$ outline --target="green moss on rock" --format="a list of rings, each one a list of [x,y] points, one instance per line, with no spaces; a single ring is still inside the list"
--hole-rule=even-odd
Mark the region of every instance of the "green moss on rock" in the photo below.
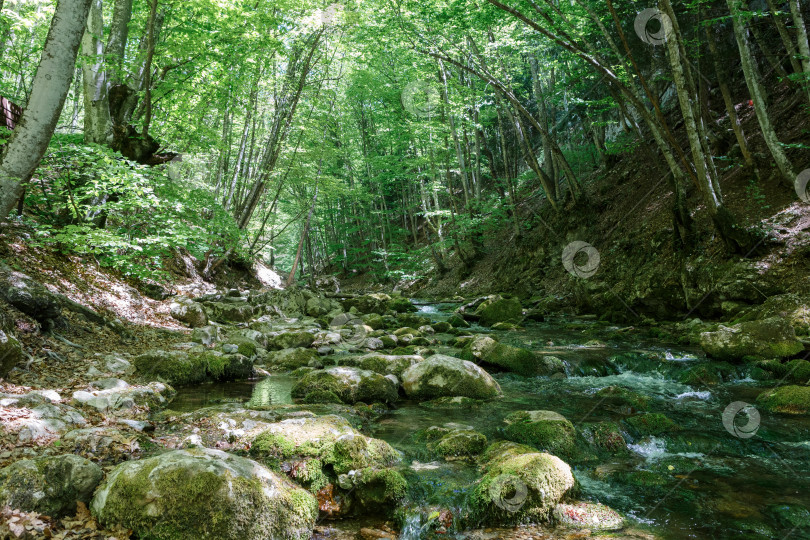
[[[640,436],[659,435],[665,433],[679,430],[680,428],[677,424],[662,413],[649,413],[631,417],[625,420],[628,425]]]
[[[561,415],[553,411],[520,411],[509,415],[504,420],[507,425],[504,429],[504,436],[512,441],[533,446],[538,449],[543,450],[555,455],[570,456],[574,451],[576,432],[571,422]]]
[[[766,410],[778,413],[804,415],[810,413],[810,387],[806,386],[783,386],[778,388],[766,391],[759,395],[757,399],[757,404]]]
[[[188,540],[204,538],[257,540],[267,538],[298,540],[310,537],[318,512],[317,500],[305,491],[253,461],[210,449],[171,451],[152,458],[124,463],[113,469],[93,499],[91,507],[93,514],[105,525],[121,525],[133,529],[141,539]]]

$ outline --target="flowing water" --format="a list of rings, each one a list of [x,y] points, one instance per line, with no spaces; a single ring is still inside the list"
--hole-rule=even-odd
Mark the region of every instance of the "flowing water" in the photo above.
[[[753,403],[766,386],[749,378],[743,367],[726,367],[724,382],[703,385],[701,376],[688,378],[690,385],[678,381],[692,370],[707,363],[699,351],[671,345],[637,331],[623,331],[591,320],[558,320],[541,323],[527,323],[521,331],[499,332],[473,326],[472,331],[496,334],[501,341],[562,358],[568,377],[523,377],[508,373],[492,373],[503,389],[504,398],[474,410],[438,411],[421,408],[417,402],[403,401],[372,425],[369,435],[382,439],[404,453],[410,490],[399,538],[410,540],[428,538],[432,518],[441,510],[463,513],[467,492],[480,474],[472,463],[432,461],[412,438],[418,430],[451,422],[472,427],[493,440],[499,439],[505,415],[522,410],[554,410],[567,417],[582,434],[595,422],[611,421],[621,425],[628,443],[626,452],[601,459],[592,454],[570,461],[579,487],[578,498],[607,504],[628,517],[633,529],[659,538],[810,538],[810,421],[805,417],[785,417],[760,411],[758,429],[753,437],[736,436],[723,425],[723,411],[734,402]],[[181,390],[171,408],[188,411],[217,403],[239,401],[252,405],[289,404],[293,377],[273,376],[257,382],[224,384]],[[681,429],[649,437],[634,437],[621,421],[636,412],[595,395],[608,385],[630,389],[649,398],[648,411],[667,414]],[[446,319],[456,304],[418,304],[420,314],[436,321]],[[440,346],[435,349],[452,354],[453,349]],[[744,413],[736,425],[746,424]],[[436,336],[445,341],[452,336]]]

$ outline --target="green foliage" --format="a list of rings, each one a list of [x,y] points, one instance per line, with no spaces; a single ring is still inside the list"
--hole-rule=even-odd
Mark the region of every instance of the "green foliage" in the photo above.
[[[214,245],[219,252],[237,244],[239,235],[232,218],[219,206],[207,186],[171,180],[162,169],[145,167],[132,163],[105,147],[79,144],[75,137],[58,137],[54,139],[42,164],[27,190],[26,204],[36,218],[35,226],[39,243],[55,246],[60,252],[94,256],[101,265],[117,269],[126,275],[142,279],[168,279],[162,262],[182,248],[201,259]]]

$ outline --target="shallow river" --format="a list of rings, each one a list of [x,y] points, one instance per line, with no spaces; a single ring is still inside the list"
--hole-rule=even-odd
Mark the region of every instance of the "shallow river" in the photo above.
[[[475,410],[448,412],[422,409],[415,402],[403,401],[373,425],[369,435],[383,439],[405,454],[410,491],[401,538],[409,540],[426,537],[422,530],[434,508],[448,508],[456,511],[463,508],[467,491],[479,475],[472,463],[428,461],[411,438],[417,430],[450,422],[471,426],[496,441],[507,413],[523,410],[555,410],[569,419],[581,434],[591,424],[602,421],[620,422],[635,412],[594,395],[602,388],[618,385],[649,397],[648,411],[667,414],[681,429],[650,437],[635,437],[625,432],[628,450],[611,457],[570,462],[580,490],[577,498],[604,503],[626,515],[635,534],[660,538],[810,538],[810,419],[772,415],[764,411],[737,414],[736,435],[723,424],[723,411],[735,402],[752,403],[766,386],[749,378],[743,367],[733,368],[720,383],[704,384],[705,376],[689,377],[690,385],[678,381],[707,361],[699,351],[666,344],[643,332],[627,331],[592,321],[569,319],[527,324],[521,331],[499,332],[474,327],[472,331],[496,333],[500,341],[557,356],[566,363],[567,378],[528,378],[506,373],[494,373],[506,397]],[[294,380],[287,376],[274,376],[262,381],[207,386],[181,390],[171,407],[175,410],[188,411],[224,401],[251,402],[258,405],[291,403],[290,393]],[[456,305],[420,305],[420,314],[436,321],[445,319]]]

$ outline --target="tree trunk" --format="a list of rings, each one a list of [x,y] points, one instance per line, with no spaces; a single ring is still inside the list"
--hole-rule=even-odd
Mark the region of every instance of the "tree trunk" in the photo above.
[[[299,243],[297,253],[291,270],[286,283],[287,287],[291,286],[295,278],[296,270],[301,258],[302,250],[308,231],[312,216],[317,202],[318,192],[318,185],[316,185],[314,197],[305,223]]]
[[[763,136],[773,158],[785,181],[792,187],[796,179],[796,175],[778,138],[767,112],[765,93],[756,74],[755,65],[741,12],[737,4],[738,0],[726,0],[732,17],[734,34],[740,54],[743,71],[754,105],[755,111]]]
[[[82,62],[84,105],[84,142],[106,145],[112,143],[112,125],[110,116],[106,72],[104,68],[103,25],[103,0],[92,0],[91,6],[84,35],[82,41]]]
[[[0,167],[0,219],[4,219],[13,208],[22,191],[21,183],[30,178],[45,153],[56,126],[69,90],[78,51],[90,7],[91,0],[60,0],[57,5],[33,84],[31,94],[21,120],[6,147]]]
[[[801,55],[801,64],[805,77],[800,83],[810,98],[810,43],[806,26],[802,16],[800,0],[790,0],[789,3],[792,16],[797,35],[797,41],[800,57]]]
[[[147,57],[145,63],[144,78],[145,100],[145,117],[142,132],[142,138],[147,138],[152,116],[152,91],[151,93],[152,79],[151,75],[152,67],[152,63],[156,46],[156,20],[158,0],[151,0],[148,27],[148,42]]]

